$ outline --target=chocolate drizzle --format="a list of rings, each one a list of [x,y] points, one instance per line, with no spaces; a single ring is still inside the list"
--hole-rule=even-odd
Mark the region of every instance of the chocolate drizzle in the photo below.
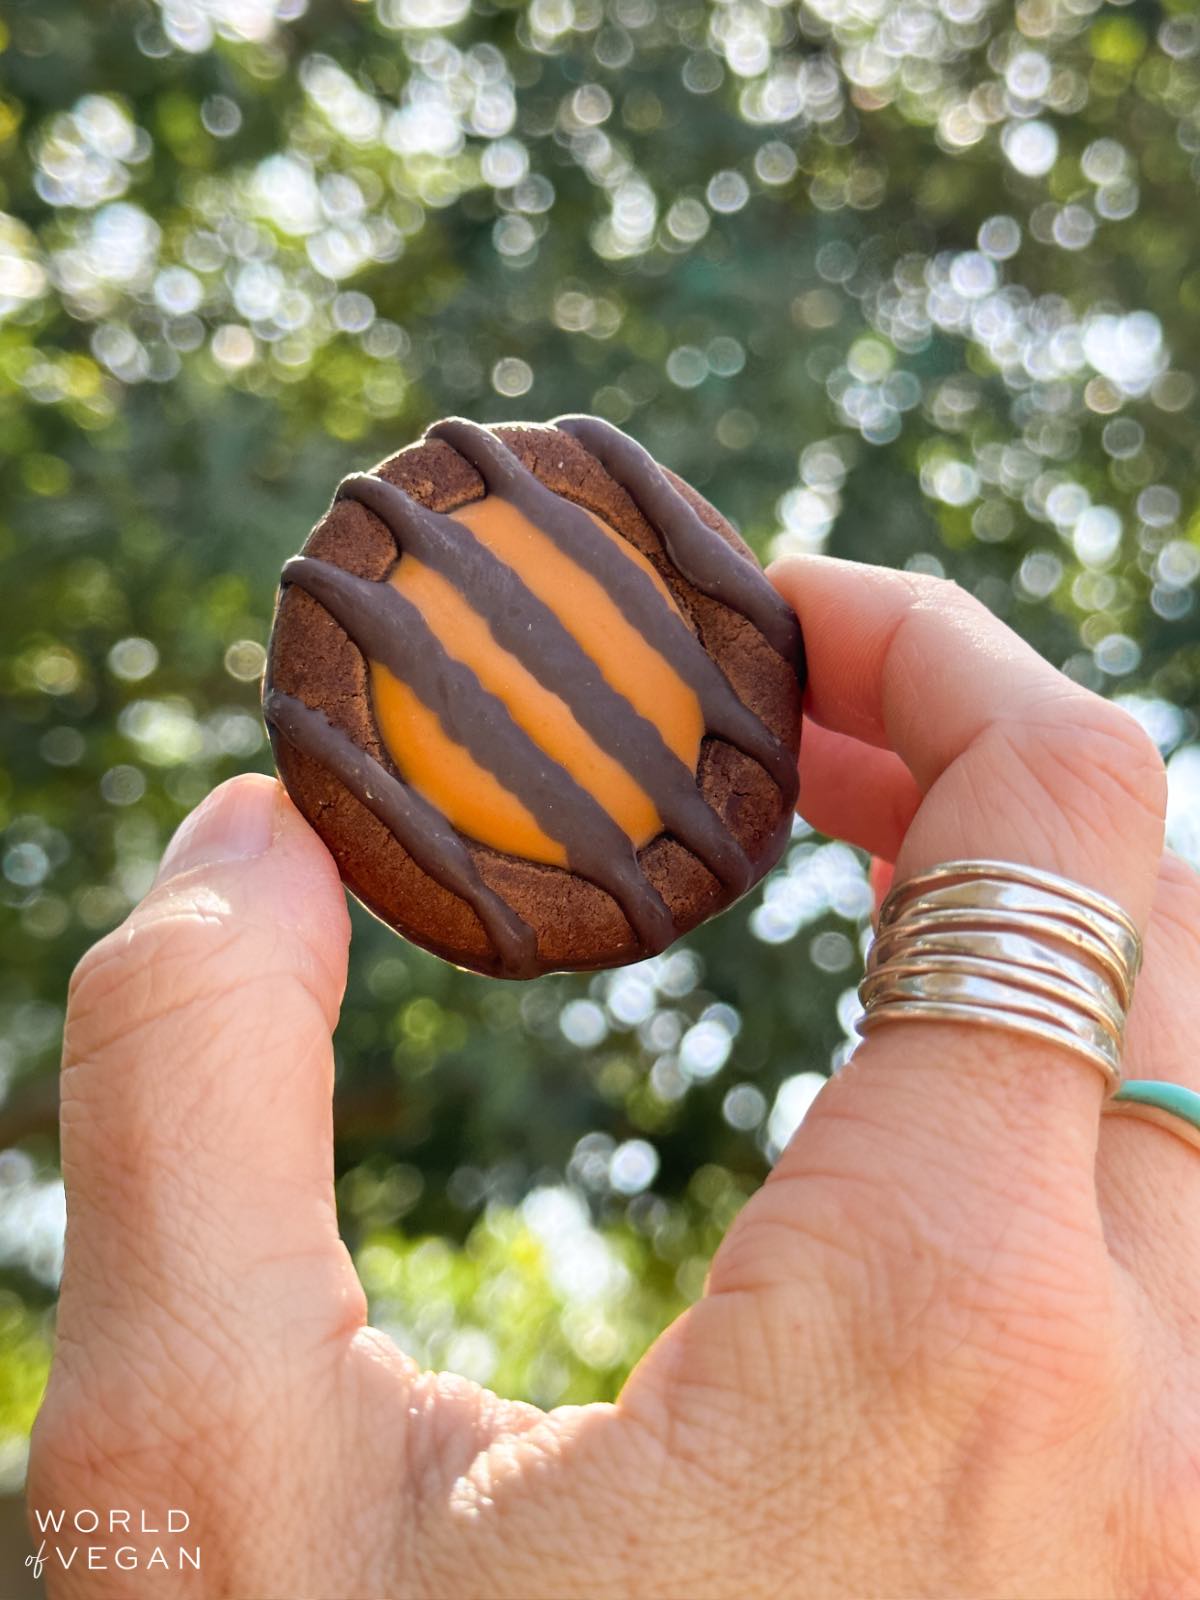
[[[503,974],[516,978],[533,976],[538,971],[536,934],[501,897],[485,884],[468,849],[439,811],[389,772],[325,716],[294,697],[277,690],[269,690],[263,703],[267,721],[295,747],[333,771],[346,788],[386,826],[418,865],[445,888],[465,900],[477,914],[495,948]]]
[[[556,418],[552,425],[576,438],[627,493],[661,539],[671,561],[692,586],[748,618],[788,663],[801,662],[801,635],[796,615],[751,560],[742,555],[706,525],[642,445],[607,422],[593,416],[569,415]]]
[[[678,613],[668,606],[650,577],[626,559],[583,508],[549,490],[493,433],[462,418],[442,420],[427,431],[427,437],[442,439],[462,454],[479,472],[489,492],[506,500],[550,535],[584,569],[604,585],[626,615],[698,696],[708,731],[741,750],[763,765],[783,794],[789,811],[795,804],[798,780],[794,756],[739,699],[726,678]],[[704,528],[706,537],[720,543],[717,534]]]
[[[664,828],[708,868],[732,899],[746,891],[783,848],[798,787],[794,753],[742,702],[703,644],[651,577],[581,506],[549,489],[494,433],[468,421],[450,418],[428,430],[476,468],[488,494],[508,503],[601,585],[621,613],[694,695],[707,732],[757,761],[781,791],[782,815],[751,859],[704,797],[696,773],[670,748],[660,731],[608,682],[601,667],[553,610],[461,521],[430,509],[377,475],[355,474],[338,487],[337,499],[355,499],[385,523],[399,551],[437,571],[485,621],[496,643],[565,704],[592,742],[621,765],[652,803]],[[678,934],[670,910],[642,869],[634,842],[567,767],[546,753],[472,670],[448,651],[420,611],[392,582],[363,580],[335,564],[302,556],[286,563],[281,582],[301,588],[326,609],[366,658],[391,672],[437,717],[445,734],[525,807],[544,834],[562,845],[569,870],[601,887],[617,901],[645,955],[664,949]],[[500,975],[526,978],[540,971],[536,933],[482,877],[470,846],[444,814],[324,717],[293,696],[268,687],[263,710],[274,731],[325,767],[385,825],[421,870],[472,907],[493,947]],[[754,565],[705,524],[640,446],[595,418],[564,417],[555,425],[575,437],[626,492],[656,532],[669,559],[692,586],[748,618],[779,655],[801,672],[802,649],[796,618]]]
[[[299,555],[285,563],[282,581],[300,586],[327,609],[361,651],[399,677],[438,718],[449,735],[528,809],[545,833],[564,844],[570,867],[614,895],[640,941],[649,949],[661,949],[676,936],[669,909],[640,869],[631,841],[596,800],[561,765],[546,754],[513,719],[503,701],[485,690],[472,670],[449,654],[416,607],[391,585],[361,579],[332,564]]]
[[[650,797],[666,829],[677,836],[737,895],[745,892],[754,877],[751,862],[700,793],[693,773],[666,744],[658,730],[606,681],[601,670],[548,606],[535,596],[516,573],[473,537],[463,524],[419,505],[397,487],[371,475],[354,475],[340,484],[336,497],[357,499],[383,520],[400,548],[440,571],[487,621],[494,638],[545,686],[564,700],[581,726],[630,773]],[[614,546],[618,561],[635,570]],[[570,853],[572,841],[556,834]],[[750,755],[764,749],[760,737]]]

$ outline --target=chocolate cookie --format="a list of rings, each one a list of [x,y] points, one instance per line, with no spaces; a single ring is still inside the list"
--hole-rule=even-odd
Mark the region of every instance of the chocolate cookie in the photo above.
[[[651,955],[746,892],[776,862],[788,838],[796,793],[803,657],[798,624],[738,536],[707,502],[620,431],[592,417],[487,428],[452,418],[373,470],[347,478],[299,555],[284,565],[264,688],[264,710],[280,775],[294,801],[332,851],[346,886],[376,915],[413,941],[453,962],[496,977],[527,978],[552,970],[610,967]]]

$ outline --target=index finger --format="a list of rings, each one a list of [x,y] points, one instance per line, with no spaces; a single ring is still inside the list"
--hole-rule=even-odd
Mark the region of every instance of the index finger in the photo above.
[[[898,753],[925,795],[897,861],[898,880],[945,860],[966,857],[1005,859],[1057,872],[1113,897],[1143,926],[1149,912],[1161,854],[1166,792],[1164,768],[1156,747],[1131,716],[1065,677],[971,596],[947,581],[822,557],[793,557],[774,565],[769,576],[801,617],[809,670],[809,716],[828,729]]]
[[[819,557],[799,557],[776,564],[770,575],[802,620],[810,678],[808,715],[829,729],[898,753],[924,796],[895,861],[897,882],[951,859],[998,859],[1055,872],[1112,898],[1143,928],[1149,914],[1162,846],[1166,780],[1157,750],[1132,717],[1067,679],[963,590],[942,580]],[[971,1024],[921,1020],[874,1031],[853,1058],[855,1092],[871,1092],[876,1112],[890,1099],[895,1117],[910,1116],[916,1095],[926,1114],[936,1095],[940,1136],[951,1138],[966,1168],[1061,1165],[1064,1150],[1074,1150],[1089,1183],[1102,1079],[1061,1047]]]

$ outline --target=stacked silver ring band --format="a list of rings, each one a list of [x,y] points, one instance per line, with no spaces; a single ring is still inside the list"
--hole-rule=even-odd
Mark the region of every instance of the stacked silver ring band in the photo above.
[[[863,1035],[892,1020],[947,1020],[979,1023],[1030,1035],[1076,1052],[1100,1070],[1111,1090],[1119,1085],[1124,1024],[1141,958],[1141,941],[1133,922],[1115,902],[1068,879],[1011,863],[985,860],[949,862],[894,886],[885,900],[859,995],[865,1010],[857,1025]]]

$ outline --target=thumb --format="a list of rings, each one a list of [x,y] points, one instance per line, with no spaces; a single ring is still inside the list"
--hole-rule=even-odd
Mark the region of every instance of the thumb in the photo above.
[[[64,1044],[61,1125],[68,1222],[60,1315],[60,1352],[111,1337],[123,1351],[160,1327],[205,1330],[205,1340],[243,1338],[248,1321],[259,1334],[271,1320],[322,1338],[361,1313],[361,1296],[337,1232],[332,1169],[332,1033],[345,980],[349,922],[333,860],[273,780],[247,775],[222,785],[184,822],[168,848],[154,886],[128,919],[86,954],[72,980]]]

